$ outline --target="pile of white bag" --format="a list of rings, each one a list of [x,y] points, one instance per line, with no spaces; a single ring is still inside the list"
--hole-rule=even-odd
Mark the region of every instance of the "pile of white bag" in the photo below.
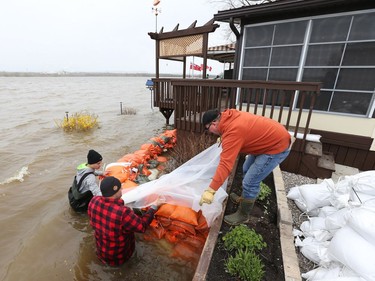
[[[287,197],[295,202],[299,209],[307,214],[309,219],[301,224],[300,230],[294,230],[295,240],[295,245],[299,247],[302,254],[317,265],[317,268],[301,275],[307,280],[322,281],[340,281],[375,280],[375,171],[367,171],[351,176],[345,176],[335,183],[329,178],[319,184],[312,184],[293,187],[288,193]]]

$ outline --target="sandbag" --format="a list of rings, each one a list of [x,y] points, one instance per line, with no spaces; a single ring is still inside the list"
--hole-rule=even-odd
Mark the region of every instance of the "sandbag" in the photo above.
[[[332,239],[330,244],[328,248],[328,254],[331,259],[335,261],[340,262],[347,267],[351,269],[366,280],[375,280],[375,268],[374,264],[375,250],[375,246],[362,237],[354,230],[349,226],[347,225],[342,228],[338,230]]]

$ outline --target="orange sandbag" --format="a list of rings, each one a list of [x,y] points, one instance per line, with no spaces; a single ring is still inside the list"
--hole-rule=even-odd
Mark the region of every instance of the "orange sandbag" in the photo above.
[[[173,212],[170,216],[171,219],[181,221],[195,226],[198,225],[198,213],[193,210],[190,208],[181,206],[177,206]]]
[[[169,242],[173,244],[177,243],[180,240],[176,237],[177,233],[178,232],[167,230],[164,235],[164,238]]]
[[[199,236],[195,236],[189,235],[182,241],[190,245],[199,250],[203,249],[206,239],[203,238]]]
[[[128,167],[120,166],[120,165],[118,166],[111,166],[107,168],[106,167],[106,172],[108,172],[108,175],[106,176],[111,176],[115,177],[120,180],[121,183],[125,182],[129,177],[129,171]]]
[[[193,235],[196,235],[196,230],[195,232],[194,226],[191,225],[181,221],[174,220],[171,222],[171,226],[177,226],[182,229],[186,232],[187,232]]]
[[[168,227],[171,223],[172,221],[168,218],[162,216],[158,216],[157,219],[162,226],[164,227]]]
[[[132,181],[128,179],[126,181],[122,183],[122,188],[124,189],[131,188],[139,185],[133,181]]]
[[[208,229],[207,221],[206,220],[201,211],[199,211],[198,216],[198,225],[194,228],[198,231],[204,231]]]
[[[162,204],[164,205],[161,205],[157,212],[154,214],[157,216],[161,216],[166,218],[170,218],[171,214],[174,212],[177,207],[176,205],[166,204]]]
[[[167,157],[162,156],[158,156],[157,159],[157,161],[162,162],[167,162],[168,161]]]
[[[139,155],[146,161],[150,160],[151,158],[151,152],[147,150],[141,150],[143,149],[139,150],[138,150],[134,152],[134,154]]]
[[[200,251],[196,251],[198,250],[194,247],[193,247],[187,243],[181,242],[180,242],[176,244],[171,255],[172,257],[176,257],[181,258],[184,260],[196,262],[199,260],[200,256]]]
[[[136,154],[132,153],[134,154],[127,154],[120,158],[117,162],[130,162],[132,164],[132,168],[134,166],[139,166],[137,165],[142,164],[146,161],[141,157],[143,156]]]

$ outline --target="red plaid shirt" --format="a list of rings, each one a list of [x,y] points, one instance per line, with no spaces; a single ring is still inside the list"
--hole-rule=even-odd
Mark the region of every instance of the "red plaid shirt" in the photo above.
[[[121,265],[131,257],[135,248],[135,239],[134,232],[145,232],[146,228],[151,222],[154,216],[155,211],[151,208],[141,217],[135,214],[133,210],[124,205],[124,201],[121,199],[117,199],[99,196],[94,196],[90,202],[88,208],[88,214],[90,218],[90,223],[94,229],[95,233],[97,252],[97,256],[102,262],[111,266]]]

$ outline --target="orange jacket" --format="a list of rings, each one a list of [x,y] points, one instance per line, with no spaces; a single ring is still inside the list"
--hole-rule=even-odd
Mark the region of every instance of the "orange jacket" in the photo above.
[[[210,185],[215,191],[221,186],[229,175],[233,167],[238,154],[241,153],[256,155],[265,154],[277,154],[282,152],[287,149],[290,144],[290,135],[283,125],[272,119],[265,117],[252,114],[247,112],[243,112],[233,109],[228,109],[221,113],[218,129],[221,134],[222,146],[222,151],[220,157],[220,161]]]

